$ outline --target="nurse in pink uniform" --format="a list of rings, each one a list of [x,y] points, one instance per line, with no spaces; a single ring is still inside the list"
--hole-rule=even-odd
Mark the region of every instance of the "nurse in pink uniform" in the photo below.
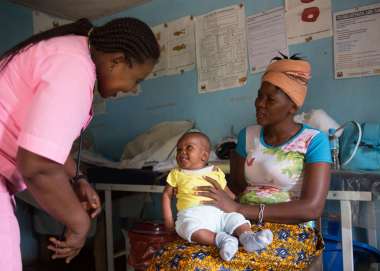
[[[121,92],[134,91],[139,83],[151,72],[160,55],[159,48],[155,36],[146,24],[134,18],[119,18],[111,21],[102,26],[94,27],[89,20],[84,19],[37,34],[22,42],[0,56],[0,262],[1,270],[14,271],[21,271],[20,240],[18,223],[14,214],[14,206],[13,193],[27,188],[42,208],[66,226],[65,240],[59,241],[53,238],[49,247],[53,252],[53,258],[65,258],[67,263],[77,255],[84,244],[90,225],[90,220],[100,212],[100,198],[83,177],[73,186],[70,181],[75,174],[75,163],[69,155],[73,141],[77,138],[81,130],[87,126],[92,116],[91,108],[94,86],[96,79],[100,95],[106,98]]]

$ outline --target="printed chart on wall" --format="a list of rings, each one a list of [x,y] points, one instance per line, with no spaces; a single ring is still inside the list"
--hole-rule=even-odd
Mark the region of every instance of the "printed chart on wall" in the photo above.
[[[339,79],[365,76],[380,75],[380,33],[379,29],[380,23],[380,4],[366,6],[334,13],[333,19],[334,21],[334,54],[335,78]]]
[[[197,61],[198,83],[198,92],[203,93],[237,87],[245,85],[247,78],[248,63],[247,58],[247,49],[245,25],[245,13],[243,5],[236,5],[214,11],[207,14],[196,17],[195,27],[196,35],[196,49]]]
[[[167,38],[167,62],[168,68],[167,75],[175,74],[179,74],[185,71],[192,70],[195,66],[195,41],[194,24],[194,20],[192,16],[187,16],[171,22],[167,23],[168,27],[167,28],[168,33]]]
[[[192,16],[187,16],[167,23],[158,25],[152,28],[160,45],[161,54],[159,61],[155,66],[154,69],[148,78],[152,78],[169,75],[179,74],[192,69],[195,67],[195,43],[194,24],[194,20]]]
[[[328,37],[332,36],[331,2],[331,0],[285,0],[285,14],[288,38],[288,44],[290,45]]]
[[[33,16],[33,32],[34,34],[42,32],[55,27],[70,23],[72,23],[72,21],[67,20],[51,16],[47,14],[41,12],[35,11],[32,12]]]
[[[136,88],[133,90],[126,92],[119,91],[116,96],[112,97],[111,99],[115,100],[132,96],[139,96],[142,92],[141,86],[139,83]]]
[[[266,11],[258,13],[247,17],[247,34],[250,69],[251,73],[256,73],[264,71],[274,57],[279,56],[279,52],[288,56],[287,33],[286,35],[284,12],[283,6]]]
[[[153,31],[159,44],[160,48],[160,57],[158,62],[155,66],[152,72],[147,78],[148,79],[166,75],[167,69],[167,50],[166,46],[167,40],[167,31],[166,29],[167,25],[163,24],[161,24],[156,26],[152,27],[152,31]]]

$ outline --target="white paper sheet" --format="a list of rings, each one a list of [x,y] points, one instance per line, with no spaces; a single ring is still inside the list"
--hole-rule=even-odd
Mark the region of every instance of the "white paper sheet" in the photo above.
[[[155,66],[153,72],[149,75],[147,79],[168,75],[179,74],[185,71],[192,70],[195,66],[195,46],[194,23],[193,16],[188,16],[163,24],[158,25],[152,28],[160,45],[161,53],[159,61]]]
[[[122,92],[118,92],[116,96],[111,98],[112,99],[118,99],[125,98],[131,96],[138,96],[142,93],[141,86],[142,85],[137,85],[137,87],[136,91]]]
[[[167,73],[167,50],[166,46],[167,42],[167,25],[165,24],[161,24],[156,26],[152,27],[152,31],[153,31],[159,44],[160,48],[160,57],[158,62],[155,66],[152,72],[147,78],[148,79],[166,75]]]
[[[197,61],[198,83],[198,92],[203,93],[230,88],[239,87],[245,84],[247,80],[248,61],[247,60],[247,47],[245,25],[245,14],[243,5],[235,5],[229,7],[213,11],[207,14],[196,17],[196,45]]]
[[[195,40],[194,25],[194,21],[192,16],[187,16],[167,23],[167,42],[166,46],[167,50],[167,75],[175,74],[179,74],[185,71],[192,70],[195,66]]]
[[[32,12],[33,20],[33,32],[34,34],[45,31],[52,28],[62,25],[74,22],[72,21],[55,17],[49,15],[38,11],[34,11]]]
[[[308,3],[304,3],[299,0],[285,0],[285,14],[288,38],[288,45],[293,44],[300,43],[332,36],[332,29],[331,6],[331,0],[315,0]]]
[[[264,71],[274,57],[279,56],[279,52],[288,56],[287,34],[286,34],[284,10],[283,6],[266,11],[258,13],[247,17],[247,28],[248,50],[249,54],[250,70],[252,73],[256,73]]]
[[[337,79],[376,75],[380,75],[380,4],[366,6],[334,13],[334,55],[335,77]]]

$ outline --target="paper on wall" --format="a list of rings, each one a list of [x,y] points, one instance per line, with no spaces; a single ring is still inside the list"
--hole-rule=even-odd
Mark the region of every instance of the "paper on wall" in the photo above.
[[[139,96],[142,92],[141,87],[140,83],[139,86],[138,84],[135,91],[121,92],[123,91],[118,92],[116,96],[111,98],[114,99],[119,99],[124,98],[130,96]]]
[[[380,75],[380,4],[376,4],[334,13],[333,19],[334,21],[334,55],[335,77],[337,79],[376,75]]]
[[[199,16],[195,19],[197,68],[198,78],[198,92],[203,93],[237,87],[245,85],[247,78],[248,63],[247,58],[247,47],[245,25],[245,14],[243,5],[236,5],[213,11],[204,15]]]
[[[256,73],[264,71],[274,57],[279,56],[279,52],[288,56],[287,34],[286,34],[284,10],[283,6],[266,11],[258,13],[247,17],[247,34],[250,69],[251,73]]]
[[[155,34],[159,44],[161,53],[159,61],[155,66],[152,73],[148,77],[148,79],[168,75],[179,74],[185,71],[192,70],[195,66],[195,47],[194,24],[193,16],[186,16],[173,21],[155,26],[152,29]]]
[[[32,12],[33,20],[33,32],[34,34],[42,32],[50,29],[55,27],[70,23],[74,22],[73,21],[67,20],[52,16],[49,15],[38,11],[34,11]]]
[[[151,74],[148,75],[147,79],[149,79],[161,76],[166,75],[167,71],[167,50],[166,46],[167,42],[167,25],[165,24],[161,24],[156,26],[152,27],[152,30],[156,37],[158,43],[160,47],[160,57]]]
[[[195,66],[195,44],[194,23],[193,16],[187,16],[167,23],[167,46],[166,44],[167,51],[167,75],[177,74],[193,69]]]
[[[288,44],[295,44],[328,37],[332,36],[332,29],[331,6],[331,0],[313,0],[315,1],[285,0],[285,11],[286,25],[288,37]]]

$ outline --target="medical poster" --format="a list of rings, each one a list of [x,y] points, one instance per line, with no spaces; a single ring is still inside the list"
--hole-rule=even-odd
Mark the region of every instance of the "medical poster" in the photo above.
[[[119,99],[124,98],[130,96],[138,96],[142,93],[141,86],[139,83],[134,91],[130,91],[126,92],[119,91],[115,97],[112,97],[112,99]]]
[[[196,17],[195,25],[196,37],[196,49],[198,82],[198,89],[199,93],[204,93],[238,87],[245,85],[247,80],[248,61],[247,60],[247,48],[245,22],[245,13],[243,5],[236,5],[213,11],[207,14]]]
[[[267,11],[258,13],[247,17],[247,32],[248,48],[250,68],[251,73],[256,73],[264,71],[274,57],[279,56],[279,52],[288,56],[288,50],[287,37],[285,25],[284,7],[279,7]]]
[[[315,40],[332,36],[332,25],[331,0],[285,0],[285,11],[286,25],[289,45]]]
[[[167,42],[166,46],[167,50],[167,75],[175,74],[179,74],[185,71],[192,70],[195,66],[195,45],[194,20],[193,16],[187,16],[167,23]]]
[[[155,35],[160,47],[160,57],[158,62],[155,66],[152,72],[147,78],[148,79],[166,75],[167,71],[167,50],[166,46],[167,40],[167,25],[165,24],[162,24],[152,27],[152,30]]]
[[[155,34],[160,46],[161,53],[159,61],[155,66],[153,72],[149,75],[147,79],[168,75],[179,74],[192,69],[195,67],[195,49],[194,18],[191,16],[187,16],[182,18],[166,23],[155,26],[152,29]]]
[[[47,14],[41,12],[35,11],[32,12],[33,20],[33,32],[34,34],[42,32],[50,29],[55,27],[74,22],[72,21],[63,19],[51,16]]]
[[[338,79],[367,76],[380,75],[380,3],[372,5],[366,6],[334,13],[333,19],[334,23],[334,56],[335,78]]]

